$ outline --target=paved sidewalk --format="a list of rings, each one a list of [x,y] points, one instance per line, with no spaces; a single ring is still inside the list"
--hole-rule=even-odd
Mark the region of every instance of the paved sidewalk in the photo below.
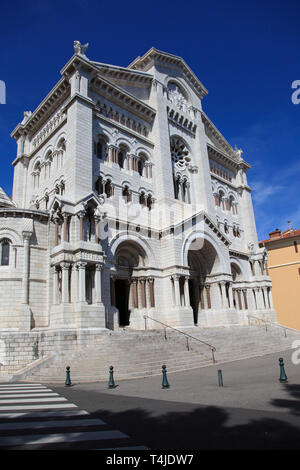
[[[108,381],[83,384],[73,384],[69,388],[56,384],[51,387],[81,407],[101,418],[122,431],[140,439],[152,449],[296,449],[300,448],[300,365],[294,365],[291,361],[292,350],[262,357],[213,366],[180,373],[168,374],[169,389],[161,389],[162,376],[131,380],[118,381],[116,364],[114,377],[117,388],[108,390]],[[278,358],[283,356],[289,384],[280,384],[279,379],[280,372]],[[222,369],[224,386],[218,387],[218,369]]]

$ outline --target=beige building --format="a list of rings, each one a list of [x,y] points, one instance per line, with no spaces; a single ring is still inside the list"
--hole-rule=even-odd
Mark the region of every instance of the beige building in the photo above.
[[[260,247],[265,247],[268,251],[268,260],[267,265],[268,269],[268,273],[271,278],[273,286],[273,294],[274,304],[277,314],[277,318],[279,323],[288,327],[300,330],[300,230],[294,230],[291,228],[283,232],[277,229],[269,234],[269,239],[259,242]]]

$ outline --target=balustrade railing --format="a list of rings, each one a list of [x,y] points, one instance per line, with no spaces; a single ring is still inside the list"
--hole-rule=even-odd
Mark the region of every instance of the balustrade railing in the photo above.
[[[164,328],[164,336],[167,341],[167,335],[166,331],[168,327],[169,328],[185,336],[187,341],[187,342],[186,346],[189,351],[189,338],[190,338],[203,344],[211,349],[212,356],[212,360],[215,365],[216,362],[214,353],[216,352],[216,348],[212,345],[189,334],[177,329],[158,320],[154,319],[148,315],[144,314],[145,324],[145,329],[147,329],[147,324],[146,320],[149,319],[157,323],[161,324]]]
[[[284,336],[287,337],[287,335],[286,331],[288,330],[300,333],[300,331],[279,324],[270,320],[263,319],[259,317],[257,317],[253,315],[247,315],[248,319],[248,325],[251,326],[251,318],[257,321],[257,322],[261,322],[265,324],[264,325],[267,332],[268,330],[268,326],[272,327],[272,326],[280,328],[283,330],[284,330]]]

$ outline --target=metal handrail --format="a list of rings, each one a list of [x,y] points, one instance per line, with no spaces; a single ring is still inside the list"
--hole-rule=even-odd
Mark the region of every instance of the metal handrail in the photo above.
[[[146,314],[143,315],[143,316],[146,322],[146,318],[148,318],[153,321],[158,323],[164,326],[165,334],[165,339],[167,339],[166,334],[166,328],[169,328],[174,330],[182,334],[187,337],[187,348],[189,351],[188,338],[191,338],[207,346],[211,349],[213,363],[216,363],[215,356],[214,358],[214,353],[216,350],[216,348],[210,344],[191,335],[175,328],[160,321],[153,318]],[[146,328],[146,324],[145,322],[145,326]]]
[[[268,323],[269,325],[278,327],[284,330],[285,337],[287,337],[286,332],[286,330],[290,330],[292,331],[299,332],[300,334],[300,331],[281,325],[270,320],[266,320],[255,316],[253,315],[247,315],[249,324],[250,327],[250,318],[254,318],[254,319],[265,323],[266,330],[267,332],[267,327]]]

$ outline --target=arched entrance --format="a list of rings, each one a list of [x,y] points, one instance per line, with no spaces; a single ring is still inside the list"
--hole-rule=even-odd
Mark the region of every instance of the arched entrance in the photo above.
[[[248,308],[247,305],[247,301],[246,290],[243,288],[241,288],[241,283],[243,280],[242,272],[240,268],[237,263],[233,262],[231,262],[231,271],[233,284],[232,287],[233,303],[233,307],[237,310],[242,310],[246,308]]]
[[[133,310],[141,308],[146,308],[147,304],[146,299],[146,280],[143,270],[148,264],[148,258],[143,248],[134,241],[127,240],[120,243],[115,252],[115,272],[112,284],[113,297],[112,302],[119,312],[119,326],[123,327],[130,325],[130,318]]]
[[[212,290],[217,288],[211,283],[209,277],[217,272],[219,267],[219,257],[213,245],[207,239],[196,239],[190,244],[187,257],[189,269],[190,269],[189,278],[189,288],[190,304],[193,311],[194,323],[198,324],[199,311],[204,310],[210,310],[212,307]]]

